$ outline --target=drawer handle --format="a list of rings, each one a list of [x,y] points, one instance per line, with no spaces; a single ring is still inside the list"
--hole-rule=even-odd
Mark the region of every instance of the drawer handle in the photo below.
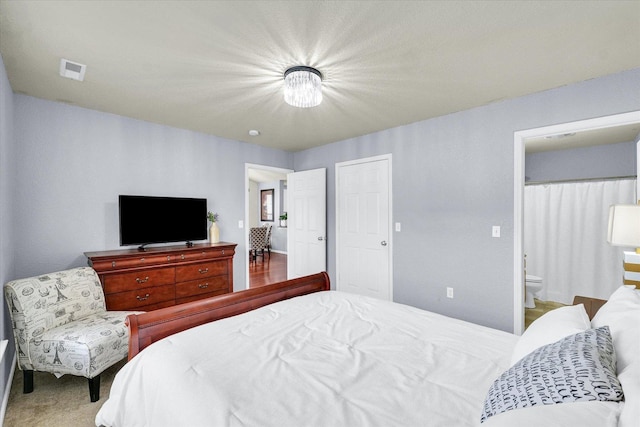
[[[198,269],[198,270],[200,274],[204,274],[208,272],[210,270],[207,268],[203,269]]]
[[[148,299],[150,295],[148,292],[144,297],[138,296],[140,295],[136,296],[136,299],[139,301],[144,301]]]
[[[208,283],[203,283],[205,284],[200,284],[197,286],[201,289],[207,289],[209,285]]]
[[[136,282],[139,284],[146,283],[149,279],[149,278],[147,275],[144,279],[136,278]]]

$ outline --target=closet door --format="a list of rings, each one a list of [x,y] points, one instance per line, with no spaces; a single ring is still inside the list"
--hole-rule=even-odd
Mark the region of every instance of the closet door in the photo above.
[[[337,275],[336,289],[391,301],[393,296],[391,267],[392,263],[391,220],[391,182],[390,175],[391,159],[389,155],[336,164],[336,183],[337,205],[336,209],[337,233],[337,255],[336,259]]]

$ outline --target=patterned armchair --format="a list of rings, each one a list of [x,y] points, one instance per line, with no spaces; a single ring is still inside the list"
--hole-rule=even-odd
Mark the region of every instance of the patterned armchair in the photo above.
[[[104,295],[98,276],[92,268],[83,267],[12,281],[3,286],[11,317],[19,368],[23,370],[25,394],[33,391],[33,371],[51,372],[58,377],[67,374],[88,377],[91,403],[99,400],[100,378],[101,372],[127,356],[129,332],[123,321],[130,312],[106,311]]]

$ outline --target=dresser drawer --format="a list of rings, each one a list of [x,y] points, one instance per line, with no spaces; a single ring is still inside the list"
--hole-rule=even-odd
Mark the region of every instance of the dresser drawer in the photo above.
[[[175,278],[175,282],[181,282],[200,279],[220,275],[227,275],[227,262],[223,260],[221,261],[214,261],[181,266],[176,267]]]
[[[232,252],[228,250],[226,252],[222,249],[214,248],[212,249],[204,249],[200,251],[194,251],[184,252],[176,255],[175,258],[176,261],[189,261],[206,260],[223,256],[223,252],[229,254]]]
[[[108,294],[105,296],[107,306],[111,311],[126,310],[144,310],[145,306],[168,302],[172,305],[175,300],[175,287],[172,283],[167,285],[158,286],[117,293]]]
[[[172,263],[172,257],[169,255],[147,255],[141,254],[140,256],[134,257],[129,257],[117,259],[93,260],[92,267],[98,271],[104,271],[125,269],[132,268],[140,268],[148,266],[155,266]]]
[[[176,304],[180,304],[194,301],[212,297],[224,294],[229,292],[225,289],[221,289],[216,291],[202,294],[194,295],[188,297],[176,299]]]
[[[170,284],[175,283],[175,267],[164,267],[166,268],[147,269],[129,273],[111,274],[104,275],[104,282],[103,282],[105,294],[115,293]]]
[[[198,280],[176,283],[176,298],[182,298],[200,294],[208,293],[220,290],[228,291],[229,285],[227,276],[215,276],[213,277],[205,278]]]

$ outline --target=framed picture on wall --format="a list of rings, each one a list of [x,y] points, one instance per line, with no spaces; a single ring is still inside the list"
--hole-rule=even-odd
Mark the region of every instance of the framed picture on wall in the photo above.
[[[261,221],[274,221],[274,189],[268,189],[266,190],[260,190],[261,215]]]

